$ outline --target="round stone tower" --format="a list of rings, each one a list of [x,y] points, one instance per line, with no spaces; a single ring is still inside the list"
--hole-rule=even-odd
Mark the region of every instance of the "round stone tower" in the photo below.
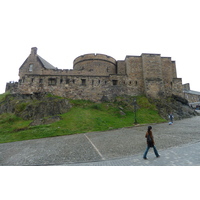
[[[109,56],[102,54],[86,54],[76,58],[73,63],[73,69],[79,71],[86,71],[91,73],[89,74],[98,75],[103,75],[116,74],[116,60],[113,58]]]

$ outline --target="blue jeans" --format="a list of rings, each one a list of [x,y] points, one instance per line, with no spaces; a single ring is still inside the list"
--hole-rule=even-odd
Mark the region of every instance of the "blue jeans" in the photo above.
[[[148,152],[151,147],[149,146],[147,146],[147,148],[143,156],[143,158],[146,158]],[[155,146],[153,145],[154,152],[157,158],[158,156],[159,158],[159,155]]]

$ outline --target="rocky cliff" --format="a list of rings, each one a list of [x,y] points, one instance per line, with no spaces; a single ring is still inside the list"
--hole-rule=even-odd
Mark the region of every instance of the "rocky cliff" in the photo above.
[[[32,125],[46,124],[51,123],[60,119],[60,114],[68,112],[72,106],[70,104],[67,99],[60,97],[52,96],[51,94],[41,93],[36,93],[32,94],[9,94],[4,97],[0,102],[0,114],[5,113],[13,113],[25,120],[33,120]],[[152,105],[156,105],[158,111],[161,117],[167,120],[170,113],[173,113],[175,120],[184,119],[182,118],[187,118],[199,115],[196,111],[189,106],[187,100],[182,98],[178,96],[173,96],[166,99],[159,100],[153,99],[148,99]],[[128,96],[124,96],[121,100],[123,104],[131,105],[132,107],[133,97]],[[139,105],[137,105],[137,109],[141,109]]]
[[[171,97],[164,99],[159,100],[151,99],[150,101],[155,104],[161,117],[167,120],[169,120],[168,116],[171,112],[173,115],[175,120],[180,120],[185,118],[189,118],[194,116],[198,116],[199,114],[194,109],[190,107],[187,100],[181,97],[176,95],[172,95]]]
[[[0,103],[0,114],[5,113],[13,113],[22,118],[26,120],[36,120],[46,118],[44,117],[55,116],[64,113],[70,110],[71,106],[68,101],[64,98],[57,97],[49,95],[42,93],[37,93],[33,94],[10,94],[6,96],[5,97]]]

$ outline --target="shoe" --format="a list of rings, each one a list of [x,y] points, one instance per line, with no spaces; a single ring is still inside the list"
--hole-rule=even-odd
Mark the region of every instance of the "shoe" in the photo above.
[[[147,160],[146,156],[145,158],[144,156],[143,159]]]
[[[159,158],[161,156],[159,155],[155,157]]]

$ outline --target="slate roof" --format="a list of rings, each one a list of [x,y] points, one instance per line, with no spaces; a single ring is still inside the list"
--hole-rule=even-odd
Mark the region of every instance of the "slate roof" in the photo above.
[[[44,68],[49,69],[58,69],[52,65],[44,59],[38,55],[37,56],[38,60],[40,61]]]
[[[184,93],[195,94],[196,95],[200,95],[200,92],[191,90],[184,90]]]
[[[37,54],[37,58],[40,63],[41,63],[44,68],[49,69],[58,69],[52,65],[40,56],[38,55]],[[28,59],[28,57],[21,66],[20,69]]]

